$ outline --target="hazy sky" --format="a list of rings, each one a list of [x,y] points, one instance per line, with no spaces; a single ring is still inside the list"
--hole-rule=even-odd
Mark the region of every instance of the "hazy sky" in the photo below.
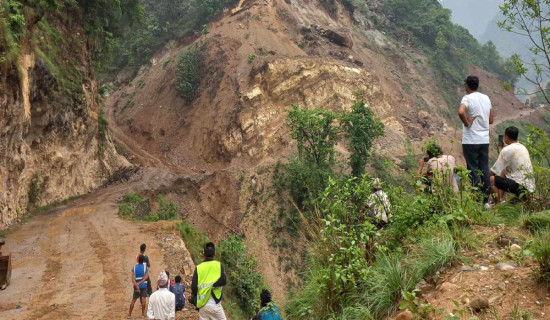
[[[452,20],[456,23],[468,29],[473,36],[479,39],[483,35],[489,24],[499,12],[499,7],[503,2],[505,0],[442,0],[441,2],[444,7],[452,10]]]

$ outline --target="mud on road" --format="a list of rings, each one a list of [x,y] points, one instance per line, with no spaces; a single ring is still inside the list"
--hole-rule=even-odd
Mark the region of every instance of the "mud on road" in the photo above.
[[[109,187],[62,207],[57,208],[35,217],[8,235],[2,252],[13,252],[13,267],[11,285],[4,291],[0,291],[0,319],[125,319],[132,296],[130,273],[141,243],[148,244],[147,252],[152,264],[150,270],[153,280],[153,287],[156,287],[156,279],[160,271],[164,269],[171,271],[172,278],[180,273],[189,287],[194,266],[185,246],[173,228],[173,222],[156,224],[139,223],[120,219],[117,215],[117,199],[140,181]],[[178,314],[178,319],[194,319],[198,316],[192,310]],[[139,301],[132,316],[136,319],[140,317]]]

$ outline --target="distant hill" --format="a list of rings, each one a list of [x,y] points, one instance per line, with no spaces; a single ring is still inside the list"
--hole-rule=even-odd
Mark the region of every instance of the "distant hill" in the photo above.
[[[493,23],[493,18],[499,14],[499,7],[503,2],[503,0],[442,0],[441,2],[444,7],[452,11],[452,21],[468,29],[473,36],[480,40],[485,33],[488,26]]]

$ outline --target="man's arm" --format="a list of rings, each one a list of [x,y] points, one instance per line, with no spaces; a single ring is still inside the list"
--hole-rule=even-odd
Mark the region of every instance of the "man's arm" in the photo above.
[[[494,122],[494,114],[493,109],[490,109],[489,120],[489,124],[493,124]]]
[[[221,275],[219,279],[213,285],[213,287],[221,287],[225,286],[227,281],[226,280],[226,276],[225,271],[223,265],[221,267]]]
[[[137,291],[138,289],[139,291],[139,285],[136,281],[134,272],[133,271],[132,269],[132,281]]]
[[[197,296],[198,290],[198,278],[197,269],[195,269],[193,276],[192,282],[191,286],[192,296]]]
[[[424,167],[425,163],[424,159],[421,159],[420,162],[419,167],[417,171],[417,174],[420,175],[421,175]]]
[[[473,124],[474,119],[468,119],[467,114],[467,107],[465,104],[461,104],[459,110],[458,114],[463,124],[467,127],[471,126],[472,122]]]

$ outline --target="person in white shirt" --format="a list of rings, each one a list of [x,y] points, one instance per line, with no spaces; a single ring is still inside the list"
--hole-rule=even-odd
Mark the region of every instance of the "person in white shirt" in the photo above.
[[[498,197],[494,200],[497,204],[503,201],[505,192],[511,193],[520,198],[524,197],[526,194],[535,192],[535,183],[533,177],[533,170],[529,152],[526,147],[518,142],[519,131],[517,127],[511,126],[505,130],[504,140],[505,146],[500,153],[498,158],[491,170],[491,184],[494,194],[498,193]]]
[[[151,319],[162,320],[175,320],[175,303],[176,299],[174,294],[168,290],[169,281],[166,273],[163,269],[160,274],[158,279],[158,283],[159,289],[152,294],[149,300],[147,315],[147,318]]]
[[[465,81],[465,87],[467,94],[462,99],[458,114],[463,124],[463,135],[462,140],[463,152],[473,185],[480,186],[484,194],[484,203],[487,203],[490,192],[489,150],[489,129],[494,120],[494,115],[490,99],[487,95],[478,92],[479,84],[479,79],[475,76],[468,76]]]

